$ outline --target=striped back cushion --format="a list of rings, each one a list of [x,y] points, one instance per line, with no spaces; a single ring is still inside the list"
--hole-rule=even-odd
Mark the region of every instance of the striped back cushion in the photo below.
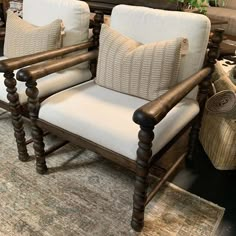
[[[62,21],[58,19],[49,24],[45,26],[38,27],[31,24],[23,20],[11,11],[8,10],[7,14],[6,33],[4,45],[4,56],[9,58],[21,56],[49,50],[57,48],[61,46],[61,25]]]
[[[97,77],[95,81],[98,85],[124,93],[143,98],[149,100],[153,100],[167,91],[169,87],[175,84],[177,80],[180,65],[181,53],[181,49],[183,38],[179,38],[172,40],[151,43],[145,44],[141,44],[131,39],[126,37],[105,25],[103,25],[101,30],[100,39],[100,43],[97,72]]]

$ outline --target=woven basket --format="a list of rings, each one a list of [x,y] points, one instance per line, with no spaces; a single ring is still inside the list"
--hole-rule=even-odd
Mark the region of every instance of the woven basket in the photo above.
[[[236,119],[226,119],[222,117],[210,114],[209,112],[205,111],[202,122],[202,125],[200,133],[200,140],[203,147],[208,156],[215,168],[222,170],[231,170],[236,169]]]
[[[222,114],[218,114],[210,111],[210,109],[205,109],[202,122],[202,126],[200,132],[200,140],[203,147],[208,156],[215,168],[222,170],[231,170],[236,169],[236,109],[233,109],[229,112],[222,112]],[[236,87],[231,81],[228,76],[222,68],[218,62],[215,67],[215,72],[212,79],[213,79],[216,94],[220,95],[220,94],[224,95],[224,91],[230,91],[233,95],[236,91]],[[208,104],[210,108],[210,106],[214,106],[214,104]]]

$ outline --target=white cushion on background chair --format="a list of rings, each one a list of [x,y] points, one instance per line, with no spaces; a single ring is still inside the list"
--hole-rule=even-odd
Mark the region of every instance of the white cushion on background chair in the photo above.
[[[37,26],[42,26],[46,25],[50,23],[56,19],[62,19],[63,23],[65,27],[66,34],[63,38],[63,44],[64,46],[78,43],[83,42],[88,40],[88,33],[90,14],[89,8],[87,3],[81,1],[73,0],[42,0],[38,1],[32,0],[23,0],[23,19],[28,22]],[[78,84],[91,78],[91,73],[88,68],[88,63],[84,63],[79,66],[69,69],[59,73],[55,73],[50,75],[43,78],[38,81],[38,86],[40,93],[40,97],[45,96],[58,91],[72,86]],[[24,103],[27,101],[27,97],[25,94],[25,83],[17,82],[17,91],[19,95],[20,103]],[[0,74],[0,100],[8,102],[7,97],[6,89],[4,82],[3,74]],[[6,57],[0,57],[0,60],[6,59]],[[13,72],[16,73],[17,71]]]
[[[192,13],[169,11],[148,8],[123,5],[120,5],[113,8],[111,19],[111,27],[123,34],[135,40],[144,44],[156,41],[173,39],[179,37],[187,38],[189,42],[189,50],[187,55],[182,59],[179,76],[179,80],[185,79],[201,69],[204,61],[207,46],[209,38],[210,28],[210,21],[206,16],[198,14]]]
[[[132,117],[135,110],[139,107],[148,102],[147,100],[124,94],[96,85],[93,80],[66,90],[51,96],[42,103],[39,114],[39,118],[73,133],[81,136],[93,142],[101,145],[113,151],[121,154],[133,160],[136,160],[136,153],[138,142],[138,136],[139,126],[132,121]],[[191,99],[184,99],[168,113],[168,115],[154,128],[155,138],[153,142],[153,152],[155,153],[159,150],[169,141],[199,112],[199,108],[196,102]]]
[[[75,68],[71,69],[65,70],[59,73],[55,73],[47,76],[37,81],[38,83],[37,87],[38,87],[40,92],[39,95],[41,97],[46,96],[58,91],[62,90],[63,88],[67,88],[85,81],[90,79],[91,77],[91,73],[89,69],[80,69]],[[24,82],[17,81],[17,86],[16,84],[18,95],[19,93],[19,99],[21,104],[26,102],[27,100],[27,96],[25,93],[26,87]],[[0,75],[0,100],[5,101],[3,102],[8,102],[7,97],[6,87],[4,84],[4,79],[5,79],[2,73]],[[0,60],[5,59],[5,57],[0,57]],[[17,72],[16,70],[15,73]]]
[[[51,22],[56,19],[62,19],[63,23],[65,27],[65,34],[63,38],[63,45],[65,46],[87,41],[88,37],[88,32],[90,15],[90,11],[87,3],[82,1],[72,0],[42,0],[38,1],[32,0],[23,0],[23,19],[37,26],[42,26],[47,24]]]

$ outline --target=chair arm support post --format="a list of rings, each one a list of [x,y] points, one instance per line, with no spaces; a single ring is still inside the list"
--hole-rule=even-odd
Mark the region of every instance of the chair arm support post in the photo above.
[[[214,63],[215,64],[217,59],[220,55],[220,43],[222,42],[224,33],[224,29],[218,28],[219,29],[215,29],[215,30],[212,37],[210,38],[208,46],[209,50],[207,54],[207,59],[205,61],[205,65],[209,66],[214,67]]]
[[[197,97],[197,100],[199,104],[200,110],[193,123],[189,136],[190,136],[189,141],[189,147],[187,157],[188,164],[195,166],[193,167],[197,167],[197,161],[194,157],[195,148],[201,126],[202,119],[205,107],[205,104],[208,98],[211,84],[211,77],[214,70],[214,66],[218,57],[219,57],[220,53],[220,43],[222,43],[224,30],[222,29],[216,29],[213,35],[210,40],[208,47],[209,47],[209,50],[207,55],[207,59],[205,65],[210,66],[212,69],[208,76],[199,84],[199,89]]]
[[[99,47],[99,40],[101,28],[102,23],[104,23],[104,16],[103,12],[99,11],[95,11],[95,13],[93,25],[93,38],[94,45],[93,49],[98,49]],[[96,77],[97,65],[97,58],[93,60],[92,59],[90,65],[90,69],[92,74],[92,78],[94,78]]]
[[[137,152],[136,170],[136,174],[135,187],[133,198],[133,212],[131,224],[133,228],[137,231],[141,231],[143,227],[144,223],[144,212],[147,199],[148,178],[149,170],[149,161],[152,156],[152,142],[154,138],[154,131],[153,133],[154,126],[142,126],[141,124],[140,129],[138,136],[139,140]]]
[[[93,39],[94,45],[97,49],[99,45],[99,39],[101,28],[101,26],[104,22],[104,13],[101,11],[95,11],[93,32]]]
[[[43,140],[43,132],[39,126],[38,128],[37,122],[39,109],[40,105],[38,97],[39,91],[37,88],[37,83],[36,81],[31,79],[26,82],[26,93],[28,97],[28,105],[29,115],[31,123],[31,133],[33,140],[33,145],[35,154],[36,162],[36,169],[38,173],[43,174],[47,172],[47,168],[45,158],[45,152],[44,148],[45,146]]]
[[[133,115],[133,121],[138,124],[141,125],[150,126],[154,126],[161,121],[174,106],[179,102],[196,86],[206,77],[211,73],[212,69],[210,67],[206,67],[208,68],[205,68],[193,75],[189,78],[181,82],[173,87],[167,92],[158,98],[154,100],[149,102],[136,110]]]
[[[18,71],[16,76],[17,80],[25,82],[32,80],[36,80],[41,78],[47,75],[66,69],[76,65],[83,62],[97,58],[98,54],[98,50],[94,50],[83,54],[73,56],[46,62],[42,64],[36,65],[34,65],[30,67],[24,68]]]
[[[13,58],[7,59],[0,61],[0,72],[14,71],[14,70],[30,65],[47,60],[57,57],[61,56],[80,50],[88,48],[94,46],[94,42],[91,41],[87,41],[89,42],[86,42],[70,46],[63,47],[63,48],[46,51],[20,57]]]

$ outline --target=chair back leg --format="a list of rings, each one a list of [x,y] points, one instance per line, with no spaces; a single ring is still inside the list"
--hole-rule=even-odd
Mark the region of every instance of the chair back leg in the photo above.
[[[200,107],[200,111],[198,115],[195,119],[192,126],[190,133],[189,143],[189,147],[186,162],[187,164],[196,168],[197,166],[197,160],[194,160],[195,149],[197,141],[198,141],[199,133],[201,127],[201,123],[205,106],[206,101],[208,98],[209,93],[211,84],[211,77],[214,70],[214,64],[216,63],[216,59],[219,57],[220,43],[222,43],[224,30],[222,29],[216,29],[214,33],[209,42],[209,49],[206,62],[206,66],[210,66],[212,69],[211,73],[199,84],[199,90],[197,99]]]

